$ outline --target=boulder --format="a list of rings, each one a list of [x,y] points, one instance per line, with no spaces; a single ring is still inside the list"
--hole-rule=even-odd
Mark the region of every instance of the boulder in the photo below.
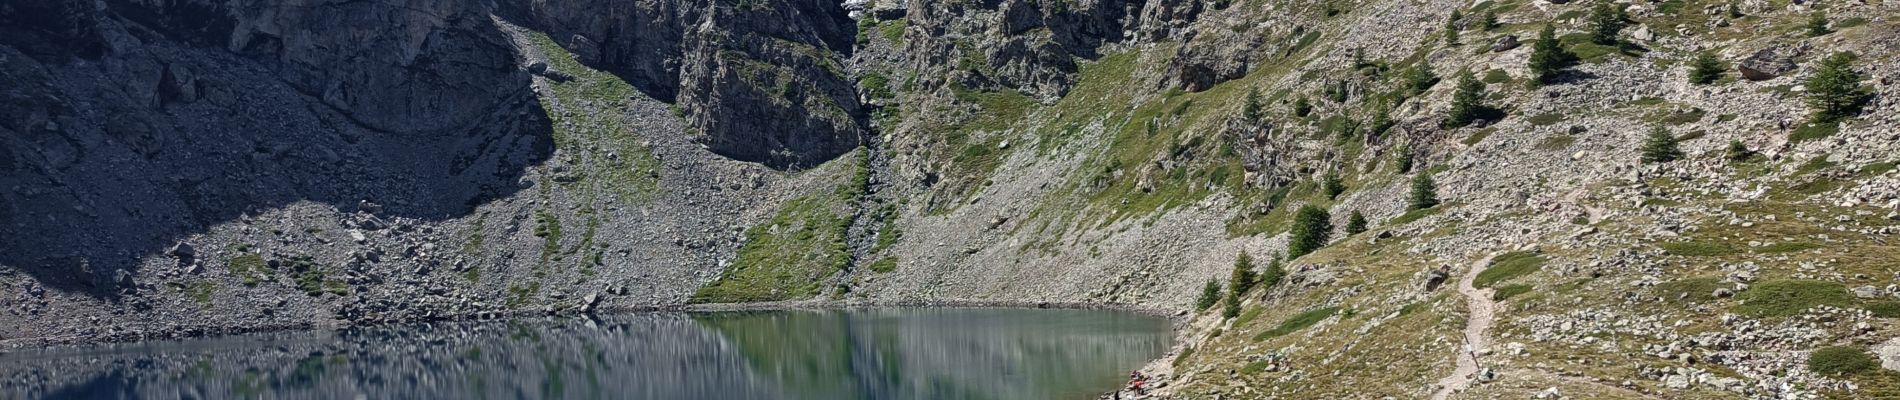
[[[1520,46],[1519,38],[1515,35],[1504,35],[1496,40],[1493,44],[1490,49],[1493,52],[1505,52],[1516,48]]]
[[[1756,81],[1772,79],[1794,71],[1797,67],[1791,57],[1782,54],[1775,48],[1767,48],[1757,52],[1753,55],[1737,63],[1737,69],[1745,79]]]

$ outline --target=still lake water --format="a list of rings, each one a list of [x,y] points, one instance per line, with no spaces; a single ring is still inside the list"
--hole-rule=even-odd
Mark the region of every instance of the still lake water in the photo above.
[[[1164,353],[1172,340],[1166,319],[1118,311],[948,308],[694,313],[641,313],[607,316],[416,324],[331,331],[267,333],[214,338],[0,353],[0,398],[169,399],[275,398],[364,399],[411,398],[853,399],[1089,399],[1118,387],[1132,370]]]

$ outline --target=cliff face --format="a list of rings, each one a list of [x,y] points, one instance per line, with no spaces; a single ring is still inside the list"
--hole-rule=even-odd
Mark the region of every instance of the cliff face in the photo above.
[[[1884,394],[1885,371],[1843,376],[1805,370],[1805,356],[1829,345],[1895,353],[1893,235],[1900,232],[1900,186],[1896,182],[1895,32],[1889,4],[1828,4],[1822,30],[1805,29],[1815,4],[1681,1],[1629,4],[1611,45],[1592,39],[1591,4],[1552,2],[972,1],[538,1],[78,2],[27,0],[0,6],[0,209],[0,309],[0,339],[14,343],[135,338],[282,325],[339,324],[734,301],[846,302],[999,301],[1139,304],[1188,310],[1207,283],[1228,280],[1235,265],[1281,277],[1231,297],[1240,315],[1193,314],[1180,351],[1152,367],[1175,396],[1524,397],[1540,393],[1701,398]],[[1831,121],[1807,117],[1823,58],[1850,51],[1859,109]],[[1531,40],[1546,23],[1558,32],[1551,45],[1577,57],[1535,84]],[[1324,232],[1312,253],[1286,258],[1298,228]],[[1713,82],[1687,82],[1693,59],[1704,52],[1717,60]],[[1674,142],[1680,159],[1644,162],[1645,140]],[[1435,188],[1436,205],[1413,202],[1414,186]],[[1479,118],[1452,123],[1457,108]]]

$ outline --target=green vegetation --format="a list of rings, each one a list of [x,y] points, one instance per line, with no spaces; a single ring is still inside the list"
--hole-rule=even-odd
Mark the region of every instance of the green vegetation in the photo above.
[[[592,104],[603,109],[628,109],[639,92],[630,84],[613,74],[589,68],[543,33],[533,32],[528,37],[530,42],[547,56],[549,68],[569,74],[574,80],[548,82],[553,95],[539,98],[550,119],[556,150],[577,151],[588,149],[613,153],[616,157],[588,157],[570,173],[576,179],[562,184],[583,188],[583,198],[593,199],[600,190],[617,195],[620,201],[635,204],[651,200],[659,193],[660,163],[628,124],[623,113],[578,112],[582,104]]]
[[[328,272],[326,267],[308,256],[294,256],[287,263],[293,275],[297,288],[312,297],[320,296],[325,293],[330,293],[340,296],[347,295],[347,286],[344,282],[328,278]]]
[[[1754,154],[1745,144],[1738,140],[1731,140],[1725,151],[1725,158],[1732,162],[1744,162],[1751,158]]]
[[[1668,254],[1689,257],[1703,257],[1730,254],[1736,251],[1730,245],[1723,243],[1700,241],[1690,241],[1686,242],[1679,242],[1663,243],[1658,245]]]
[[[877,273],[887,273],[895,271],[897,267],[897,259],[894,257],[886,257],[874,262],[868,266],[869,269]]]
[[[1223,319],[1232,319],[1237,317],[1241,314],[1240,298],[1237,292],[1233,291],[1229,291],[1223,302],[1224,306],[1221,314]]]
[[[1295,99],[1292,105],[1292,111],[1295,116],[1300,117],[1305,117],[1309,115],[1312,109],[1310,102],[1303,96],[1302,96]]]
[[[1679,148],[1676,136],[1665,128],[1658,126],[1651,130],[1644,144],[1641,148],[1641,162],[1646,163],[1664,163],[1674,161],[1682,158],[1684,154]]]
[[[1425,217],[1437,214],[1442,211],[1442,207],[1432,207],[1409,211],[1387,222],[1390,225],[1402,225],[1414,222]]]
[[[1770,254],[1789,253],[1821,248],[1821,245],[1809,242],[1800,242],[1782,242],[1764,246],[1754,249],[1756,253]]]
[[[1436,185],[1429,173],[1421,173],[1414,177],[1411,184],[1410,194],[1408,197],[1408,211],[1416,211],[1435,207],[1441,203],[1436,194]]]
[[[1286,276],[1286,272],[1283,266],[1282,258],[1277,254],[1271,256],[1267,265],[1262,270],[1258,279],[1257,286],[1263,287],[1263,292],[1272,289]]]
[[[1330,221],[1330,215],[1326,210],[1314,205],[1307,205],[1298,210],[1288,246],[1288,259],[1295,259],[1324,247],[1329,242],[1333,226]]]
[[[1517,278],[1538,271],[1548,261],[1545,257],[1529,252],[1520,251],[1502,254],[1493,259],[1492,263],[1474,279],[1473,283],[1475,287],[1483,288],[1490,287],[1497,283]]]
[[[1599,2],[1592,10],[1590,18],[1591,27],[1590,38],[1593,43],[1607,46],[1619,44],[1619,32],[1627,26],[1629,21],[1627,14],[1619,7],[1614,7],[1608,2]]]
[[[1460,27],[1459,22],[1462,18],[1462,13],[1458,10],[1454,9],[1449,16],[1445,25],[1444,41],[1447,45],[1454,46],[1459,44]]]
[[[1478,29],[1482,31],[1492,31],[1500,26],[1495,10],[1491,9],[1485,9],[1480,15],[1478,23]]]
[[[1508,82],[1511,78],[1507,72],[1499,69],[1493,69],[1486,71],[1482,81],[1487,84],[1496,84]]]
[[[1555,124],[1565,120],[1565,115],[1558,113],[1547,113],[1531,117],[1526,119],[1527,122],[1537,126],[1546,126]]]
[[[1257,278],[1251,256],[1243,251],[1237,257],[1230,274],[1229,287],[1230,292],[1237,294],[1246,292],[1252,288],[1257,282]]]
[[[1570,135],[1564,134],[1555,134],[1547,137],[1541,140],[1534,148],[1541,151],[1554,151],[1563,150],[1575,143],[1576,138]]]
[[[1657,285],[1654,290],[1657,295],[1667,301],[1679,301],[1695,303],[1713,301],[1715,298],[1714,293],[1716,289],[1724,287],[1718,278],[1710,277],[1680,279],[1662,283]]]
[[[825,279],[847,267],[850,255],[844,239],[853,214],[836,208],[857,205],[869,177],[864,154],[860,152],[858,157],[846,159],[853,162],[849,176],[833,190],[800,197],[787,201],[773,218],[746,230],[746,240],[732,265],[717,279],[700,288],[690,301],[701,303],[773,301],[807,298],[818,294]]]
[[[1691,61],[1691,69],[1689,75],[1689,82],[1700,85],[1704,85],[1716,82],[1717,80],[1721,79],[1727,67],[1714,56],[1712,52],[1705,51],[1698,53],[1696,57]]]
[[[1811,121],[1818,123],[1836,122],[1857,114],[1871,96],[1869,90],[1861,86],[1862,75],[1852,67],[1859,57],[1852,52],[1839,52],[1831,55],[1821,61],[1815,72],[1806,82],[1808,93],[1806,100],[1811,111]]]
[[[1513,285],[1508,285],[1497,288],[1493,294],[1493,300],[1499,301],[1503,301],[1516,296],[1528,293],[1534,288],[1528,285],[1515,284]]]
[[[247,252],[240,252],[227,260],[227,266],[231,274],[239,279],[244,286],[254,286],[261,281],[268,272],[269,265],[259,254]]]
[[[1406,70],[1401,76],[1402,87],[1400,88],[1406,97],[1416,96],[1428,90],[1438,82],[1438,78],[1428,60],[1420,60],[1419,62]]]
[[[1249,125],[1257,125],[1263,120],[1264,116],[1263,108],[1264,104],[1257,88],[1250,88],[1245,99],[1242,111],[1242,119]]]
[[[1862,308],[1868,311],[1878,318],[1900,318],[1900,301],[1875,301],[1864,304]]]
[[[1846,307],[1853,304],[1853,299],[1842,284],[1812,280],[1777,280],[1758,283],[1736,295],[1740,302],[1732,309],[1736,313],[1752,317],[1789,317],[1799,315],[1811,308],[1818,306]]]
[[[1346,228],[1347,235],[1356,235],[1365,232],[1368,227],[1368,222],[1361,212],[1354,210],[1350,215]]]
[[[1204,286],[1201,294],[1196,303],[1196,309],[1198,313],[1206,310],[1216,304],[1221,298],[1221,287],[1217,279],[1209,279]]]
[[[1466,126],[1478,120],[1490,117],[1493,110],[1483,103],[1485,86],[1482,82],[1475,79],[1469,71],[1463,71],[1459,74],[1455,93],[1452,99],[1452,106],[1449,114],[1444,122],[1444,126],[1453,128]]]
[[[1842,346],[1834,346],[1819,349],[1811,353],[1807,361],[1807,366],[1810,371],[1823,375],[1838,376],[1853,375],[1876,370],[1881,367],[1879,361],[1867,351],[1858,347]]]
[[[1325,307],[1304,312],[1286,320],[1282,324],[1275,328],[1256,335],[1251,339],[1254,341],[1260,341],[1286,335],[1310,327],[1340,312],[1338,307]]]
[[[1328,199],[1336,199],[1347,190],[1342,178],[1336,171],[1328,174],[1324,177],[1322,187]]]
[[[1824,11],[1815,11],[1809,18],[1805,26],[1806,30],[1806,34],[1810,37],[1823,36],[1833,32],[1828,27],[1828,19]]]

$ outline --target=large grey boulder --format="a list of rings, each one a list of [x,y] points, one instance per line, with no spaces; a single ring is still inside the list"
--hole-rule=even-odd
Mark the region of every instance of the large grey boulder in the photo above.
[[[1772,79],[1794,71],[1797,67],[1790,56],[1781,53],[1785,52],[1772,47],[1758,51],[1750,57],[1737,63],[1737,69],[1745,79],[1756,81]]]

